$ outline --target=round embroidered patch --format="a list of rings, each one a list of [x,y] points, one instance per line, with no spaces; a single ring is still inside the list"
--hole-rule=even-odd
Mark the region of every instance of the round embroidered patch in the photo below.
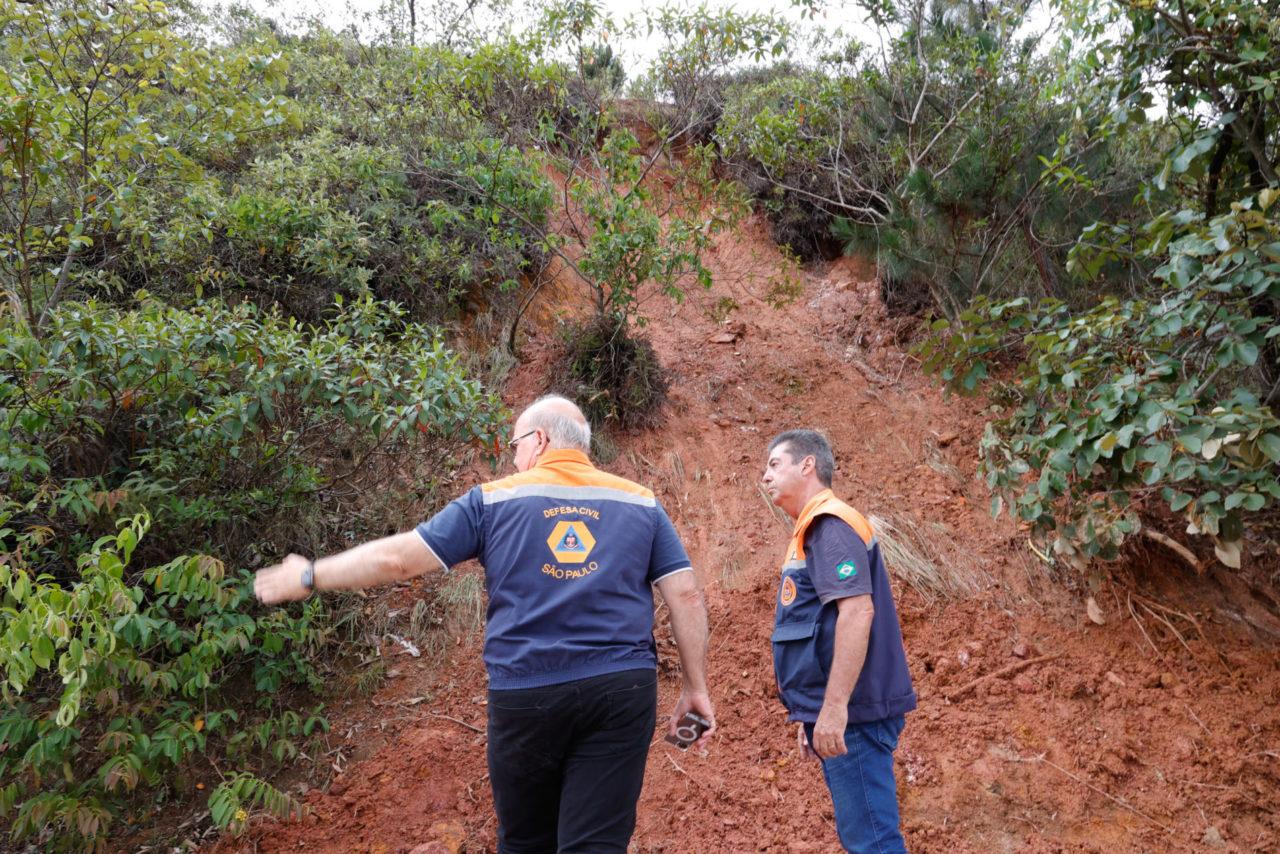
[[[781,588],[780,595],[780,601],[783,606],[788,606],[794,602],[796,598],[797,592],[795,583],[792,577],[789,575],[784,577]]]

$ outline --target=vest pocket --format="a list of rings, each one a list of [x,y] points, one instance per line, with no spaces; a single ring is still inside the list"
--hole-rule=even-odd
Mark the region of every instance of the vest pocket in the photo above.
[[[815,629],[815,624],[807,621],[801,622],[791,622],[776,626],[770,640],[775,644],[811,638]]]
[[[819,665],[815,643],[816,625],[813,621],[791,621],[775,627],[771,637],[775,668],[781,700],[791,713],[814,712],[821,707],[826,680]]]

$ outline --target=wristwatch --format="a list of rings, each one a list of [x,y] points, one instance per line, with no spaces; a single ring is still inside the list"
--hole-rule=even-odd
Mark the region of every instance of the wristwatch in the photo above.
[[[308,592],[313,591],[315,586],[314,579],[315,564],[313,560],[308,560],[305,568],[303,569],[301,577],[301,584]]]

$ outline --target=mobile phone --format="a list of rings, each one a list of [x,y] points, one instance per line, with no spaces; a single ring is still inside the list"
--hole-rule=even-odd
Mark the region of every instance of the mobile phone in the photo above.
[[[686,712],[677,724],[675,735],[669,734],[664,739],[682,750],[686,750],[689,746],[698,740],[711,725],[710,721],[692,712]]]

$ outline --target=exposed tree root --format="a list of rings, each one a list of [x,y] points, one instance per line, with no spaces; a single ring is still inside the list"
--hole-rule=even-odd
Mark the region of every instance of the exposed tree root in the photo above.
[[[1204,566],[1188,548],[1165,534],[1144,526],[1141,530],[1142,535],[1166,547],[1178,555],[1193,568],[1198,575],[1202,575],[1206,572]]]
[[[1061,653],[1042,656],[1013,663],[983,676],[977,678],[954,691],[944,695],[948,701],[952,702],[970,692],[979,685],[991,680],[1008,676],[1025,668],[1061,657]]]

